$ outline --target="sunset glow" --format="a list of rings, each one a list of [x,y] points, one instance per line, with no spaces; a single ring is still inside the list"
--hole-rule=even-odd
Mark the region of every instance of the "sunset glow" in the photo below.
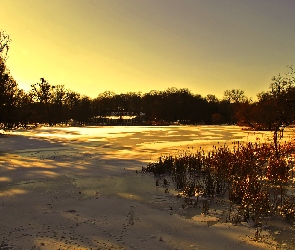
[[[221,99],[224,90],[236,88],[244,90],[247,96],[255,97],[257,93],[267,90],[273,76],[287,71],[286,67],[295,62],[294,33],[295,18],[293,14],[295,4],[292,0],[274,1],[234,1],[230,0],[222,1],[215,0],[209,1],[157,1],[113,0],[91,1],[66,0],[62,1],[28,0],[2,0],[0,11],[0,28],[10,34],[12,40],[7,63],[12,75],[17,81],[20,87],[27,90],[43,76],[52,85],[61,84],[74,91],[93,97],[107,90],[117,93],[136,92],[140,91],[144,93],[154,90],[164,90],[170,87],[187,88],[196,94],[206,95],[213,94]]]

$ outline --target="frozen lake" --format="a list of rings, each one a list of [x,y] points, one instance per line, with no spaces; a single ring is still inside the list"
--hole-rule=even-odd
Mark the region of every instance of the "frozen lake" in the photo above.
[[[0,137],[0,156],[10,154],[14,155],[14,159],[19,159],[16,157],[24,157],[27,161],[31,161],[35,164],[44,160],[52,160],[69,164],[74,163],[75,168],[68,171],[85,169],[85,173],[93,174],[99,167],[101,175],[104,173],[103,169],[108,170],[113,169],[108,174],[122,173],[121,170],[139,170],[149,162],[157,160],[161,155],[176,154],[185,150],[193,151],[200,148],[207,150],[211,150],[214,145],[224,145],[235,146],[236,141],[242,143],[249,141],[257,141],[264,142],[272,140],[272,132],[256,132],[244,130],[240,127],[236,126],[148,126],[104,126],[102,127],[42,127],[31,130],[17,130],[12,132],[8,132],[9,135]],[[283,140],[289,140],[293,131],[286,131]],[[50,168],[46,171],[54,173],[61,170]],[[67,173],[67,168],[62,169]],[[85,166],[87,162],[87,171]],[[36,171],[41,169],[36,168]]]
[[[86,148],[100,151],[107,148],[112,154],[126,158],[128,155],[133,158],[135,157],[143,157],[143,159],[157,157],[161,154],[168,153],[179,150],[197,148],[201,147],[206,150],[217,144],[223,145],[225,143],[229,145],[235,142],[256,141],[258,137],[261,142],[270,141],[272,138],[272,132],[256,132],[243,130],[241,127],[233,126],[165,126],[161,127],[151,126],[116,126],[112,127],[107,126],[103,127],[44,127],[33,130],[20,130],[10,133],[17,135],[23,135],[27,138],[31,139],[30,143],[19,143],[16,145],[11,141],[5,141],[5,145],[1,144],[0,151],[15,150],[28,150],[34,148],[34,140],[42,140],[43,144],[39,143],[38,147],[49,147],[68,146],[77,147],[82,146]],[[286,132],[284,139],[290,139],[290,132]],[[50,144],[46,143],[43,142],[50,142]]]

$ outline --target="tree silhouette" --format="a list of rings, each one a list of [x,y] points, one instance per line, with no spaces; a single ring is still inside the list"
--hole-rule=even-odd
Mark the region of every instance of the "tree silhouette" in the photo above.
[[[7,56],[11,40],[9,35],[5,33],[6,32],[0,30],[0,57],[2,57],[3,61]]]
[[[15,80],[11,76],[9,71],[6,66],[5,61],[6,63],[7,54],[9,49],[10,37],[2,31],[0,31],[0,123],[3,123],[7,127],[11,128],[17,123],[16,114],[16,95],[18,90],[18,86]]]
[[[284,128],[289,125],[294,123],[295,119],[295,74],[293,68],[289,67],[290,71],[284,77],[280,75],[273,77],[268,92],[263,92],[258,95],[259,100],[257,106],[259,118],[257,119],[258,123],[268,127],[268,129],[274,131],[274,141],[276,149],[276,153],[278,154],[278,139],[282,138]]]
[[[52,125],[53,117],[51,107],[53,95],[53,89],[56,87],[51,85],[43,78],[40,78],[40,82],[31,85],[31,94],[35,103],[35,106],[39,115],[38,118],[38,122],[45,123],[49,123],[47,124]]]

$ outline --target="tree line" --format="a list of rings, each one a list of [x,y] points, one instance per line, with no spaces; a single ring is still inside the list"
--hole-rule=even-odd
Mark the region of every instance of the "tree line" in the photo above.
[[[29,92],[19,88],[18,84],[11,75],[6,65],[7,54],[9,49],[10,39],[4,32],[0,32],[0,122],[4,128],[12,128],[18,126],[26,126],[33,123],[45,123],[51,125],[66,123],[73,120],[81,124],[101,124],[103,118],[113,113],[134,115],[136,124],[165,123],[194,124],[232,124],[245,125],[257,129],[265,129],[279,131],[281,127],[290,125],[294,122],[295,114],[294,110],[295,104],[295,75],[292,66],[284,77],[280,75],[273,77],[269,89],[257,95],[257,102],[246,96],[243,90],[237,89],[226,90],[222,99],[218,99],[215,95],[210,94],[204,97],[198,94],[193,94],[188,88],[169,88],[163,91],[153,90],[147,93],[131,92],[119,94],[109,91],[100,93],[95,99],[68,89],[63,85],[53,85],[43,78],[31,85]]]

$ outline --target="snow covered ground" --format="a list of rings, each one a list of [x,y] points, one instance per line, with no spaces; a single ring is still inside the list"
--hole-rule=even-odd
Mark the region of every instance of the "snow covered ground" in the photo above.
[[[163,188],[156,186],[154,176],[140,174],[141,167],[154,160],[163,154],[176,153],[180,150],[190,150],[201,147],[209,151],[213,145],[226,143],[230,146],[235,141],[271,140],[271,132],[250,132],[234,126],[176,126],[154,127],[43,127],[32,130],[18,130],[6,133],[0,137],[0,213],[1,217],[0,230],[0,249],[235,249],[292,249],[284,240],[288,235],[280,238],[281,234],[294,230],[294,225],[283,224],[273,225],[262,229],[260,241],[254,241],[255,229],[248,223],[236,225],[219,220],[221,214],[229,210],[226,204],[218,204],[216,211],[212,211],[210,216],[201,216],[198,209],[182,209],[182,200],[171,193],[165,193]],[[291,137],[287,132],[285,138]]]

